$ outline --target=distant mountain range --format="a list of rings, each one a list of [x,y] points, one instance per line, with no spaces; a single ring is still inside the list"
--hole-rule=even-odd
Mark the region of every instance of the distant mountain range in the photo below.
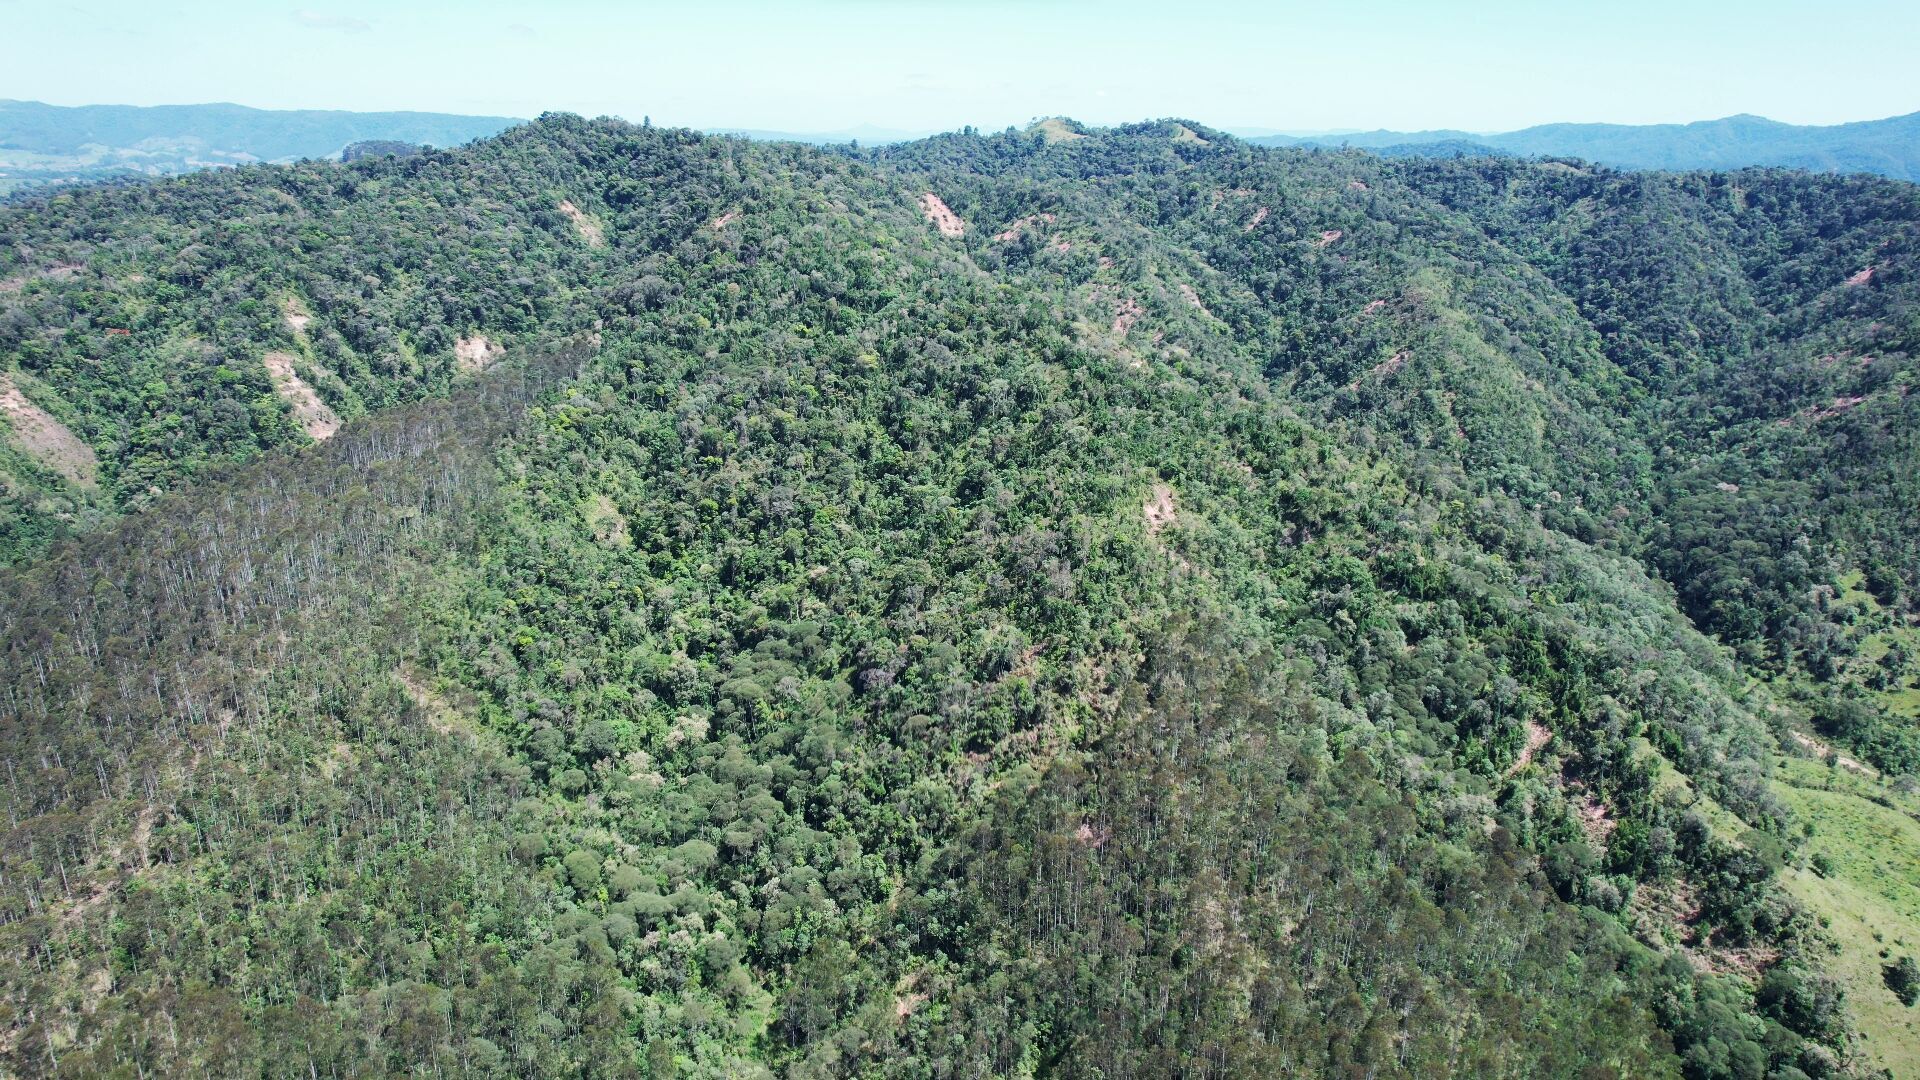
[[[341,157],[350,147],[374,144],[453,146],[489,136],[526,121],[519,118],[418,112],[357,112],[333,110],[266,110],[226,103],[146,107],[117,105],[59,106],[38,102],[0,99],[0,194],[30,186],[176,173],[256,162]],[[828,131],[797,132],[715,127],[710,133],[735,135],[760,141],[878,145],[902,142],[934,133],[859,126]]]
[[[1798,126],[1747,114],[1686,124],[1648,125],[1588,124],[1548,124],[1500,134],[1479,134],[1453,130],[1410,132],[1379,131],[1298,137],[1279,135],[1250,138],[1249,142],[1269,146],[1350,146],[1393,156],[1420,154],[1451,156],[1463,153],[1488,152],[1527,156],[1574,157],[1623,168],[1679,170],[1774,166],[1801,168],[1817,172],[1867,172],[1908,180],[1920,180],[1920,116],[1919,112],[1886,119],[1825,126]]]
[[[521,121],[515,118],[412,112],[358,112],[327,110],[266,110],[225,103],[150,107],[107,105],[67,107],[27,101],[0,100],[0,192],[40,183],[166,174],[251,162],[336,157],[351,143],[374,141],[451,146],[494,134]]]
[[[872,146],[896,144],[926,137],[938,133],[932,130],[909,131],[883,128],[872,125],[860,125],[856,127],[816,132],[794,132],[760,129],[734,128],[710,128],[702,129],[708,134],[737,136],[758,141],[774,141],[797,142],[815,145],[835,145],[853,142]]]
[[[340,157],[348,146],[363,143],[457,146],[525,122],[518,118],[417,112],[368,113],[332,110],[265,110],[230,104],[143,107],[108,105],[70,107],[0,99],[0,195],[29,186],[175,173],[255,162]],[[1681,125],[1550,124],[1494,135],[1451,130],[1268,134],[1275,129],[1249,129],[1241,136],[1257,146],[1355,147],[1389,157],[1502,155],[1573,157],[1619,167],[1676,170],[1772,165],[1826,172],[1863,172],[1920,181],[1920,112],[1888,119],[1827,126],[1797,126],[1748,115]],[[829,131],[799,132],[736,128],[707,129],[761,141],[879,145],[905,142],[928,134],[865,125]]]

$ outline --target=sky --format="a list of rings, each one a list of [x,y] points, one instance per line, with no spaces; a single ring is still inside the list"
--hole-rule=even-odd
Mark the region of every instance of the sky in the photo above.
[[[0,97],[66,104],[173,104],[226,101],[266,108],[404,109],[528,117],[553,109],[704,128],[842,131],[865,125],[916,133],[974,125],[988,130],[1059,114],[1097,125],[1176,115],[1235,132],[1454,128],[1487,133],[1554,121],[1681,122],[1750,112],[1793,123],[1835,123],[1920,111],[1920,3],[1861,0],[1845,4],[1616,0],[1609,2],[1354,0],[1307,3],[1218,0],[706,0],[696,3],[466,0],[205,0],[0,0]]]

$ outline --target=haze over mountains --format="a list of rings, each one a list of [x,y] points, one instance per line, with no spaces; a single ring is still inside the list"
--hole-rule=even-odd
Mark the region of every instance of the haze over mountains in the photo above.
[[[1780,166],[1819,172],[1866,172],[1909,180],[1920,179],[1920,112],[1885,119],[1826,126],[1798,126],[1749,115],[1686,124],[1640,125],[1557,123],[1497,134],[1478,134],[1453,130],[1410,132],[1378,131],[1300,137],[1266,136],[1249,140],[1267,146],[1347,146],[1394,154],[1470,153],[1483,150],[1526,156],[1570,157],[1623,168],[1680,170]]]
[[[145,107],[106,105],[63,107],[30,101],[0,100],[0,193],[36,183],[166,174],[253,162],[336,157],[351,143],[377,140],[449,146],[494,134],[522,120],[417,112],[357,112],[333,110],[264,110],[226,103]]]
[[[39,184],[165,174],[254,162],[338,157],[350,143],[393,142],[452,147],[526,121],[513,118],[410,112],[365,113],[313,110],[263,110],[228,104],[139,107],[109,105],[66,107],[26,101],[0,101],[0,194]],[[1577,158],[1618,167],[1680,170],[1776,166],[1820,172],[1865,172],[1905,179],[1920,177],[1920,113],[1892,118],[1829,126],[1796,126],[1749,115],[1674,125],[1552,124],[1499,134],[1479,134],[1453,130],[1292,135],[1256,134],[1247,141],[1266,146],[1356,147],[1392,156],[1471,156],[1485,153]],[[930,133],[862,125],[809,132],[730,127],[711,130],[765,141],[881,145],[921,138]]]

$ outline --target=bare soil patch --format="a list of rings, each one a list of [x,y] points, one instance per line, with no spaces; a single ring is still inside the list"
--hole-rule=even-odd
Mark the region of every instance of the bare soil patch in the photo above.
[[[395,678],[400,682],[408,697],[419,710],[430,727],[441,735],[449,735],[462,728],[457,711],[448,701],[432,689],[429,678],[409,664],[403,664],[394,670]]]
[[[1053,213],[1042,213],[1024,217],[1013,222],[1003,231],[992,236],[995,241],[1005,243],[1017,240],[1026,230],[1035,228],[1042,224],[1052,224],[1056,219]]]
[[[1693,886],[1683,880],[1641,883],[1626,911],[1636,934],[1643,941],[1658,948],[1675,943],[1698,972],[1756,980],[1779,959],[1778,950],[1762,946],[1732,946],[1703,934],[1700,927],[1701,905]]]
[[[1618,827],[1618,823],[1605,801],[1583,786],[1580,790],[1582,800],[1577,809],[1578,823],[1589,845],[1600,851],[1604,851],[1611,836]]]
[[[1849,286],[1864,286],[1870,282],[1875,272],[1876,267],[1870,266],[1849,277],[1845,283]]]
[[[1815,420],[1825,419],[1843,414],[1867,400],[1864,395],[1835,396],[1830,405],[1812,408],[1809,412],[1810,417]]]
[[[730,210],[717,217],[709,223],[709,227],[715,231],[721,231],[728,225],[738,220],[743,216],[740,210]]]
[[[98,462],[93,450],[56,419],[26,398],[7,374],[0,373],[0,413],[21,449],[44,465],[84,488],[97,485]]]
[[[151,865],[151,841],[153,832],[159,818],[159,812],[154,806],[149,805],[142,807],[137,816],[134,829],[130,839],[130,845],[138,853],[138,862],[131,865],[133,869],[143,869]]]
[[[1670,882],[1646,882],[1639,885],[1628,909],[1629,916],[1643,940],[1653,944],[1660,944],[1670,930],[1675,938],[1684,939],[1691,936],[1691,924],[1699,917],[1700,905],[1690,884],[1683,879]]]
[[[1347,390],[1356,390],[1366,379],[1380,379],[1390,376],[1402,368],[1410,357],[1410,350],[1401,350],[1385,361],[1371,368],[1366,375],[1356,379],[1347,386]]]
[[[934,225],[943,237],[956,238],[963,236],[966,228],[964,221],[948,207],[940,197],[931,192],[925,192],[919,198],[919,203],[928,221]]]
[[[1370,374],[1376,377],[1384,377],[1393,373],[1402,368],[1410,357],[1410,350],[1401,350],[1384,362],[1372,369]]]
[[[1839,766],[1867,777],[1876,777],[1880,774],[1875,768],[1837,751],[1831,745],[1816,737],[1796,731],[1791,734],[1797,743],[1823,761],[1831,760]]]
[[[604,231],[601,225],[569,200],[562,200],[558,205],[558,210],[570,220],[583,240],[591,247],[596,248],[603,247],[605,243]]]
[[[1507,771],[1508,776],[1514,775],[1532,763],[1538,753],[1552,738],[1552,732],[1539,722],[1530,720],[1526,723],[1527,731],[1525,744]]]
[[[1143,517],[1149,535],[1156,536],[1168,526],[1177,522],[1178,513],[1175,495],[1172,489],[1165,483],[1155,483],[1152,488],[1148,497],[1143,506]]]
[[[282,304],[283,316],[288,329],[295,335],[303,334],[312,322],[312,316],[298,299],[289,297]]]
[[[1103,846],[1111,837],[1111,830],[1103,826],[1097,827],[1089,822],[1083,821],[1078,826],[1075,832],[1075,837],[1078,842],[1087,847],[1098,848]]]
[[[282,352],[269,352],[263,359],[276,391],[291,407],[295,421],[309,437],[317,441],[323,441],[337,432],[341,423],[339,418],[295,370],[296,356]]]
[[[1327,247],[1341,239],[1343,235],[1343,230],[1334,229],[1323,231],[1319,235],[1316,246],[1322,248]]]
[[[36,279],[61,280],[74,276],[84,267],[81,263],[64,263],[0,280],[0,294],[16,292],[22,289],[28,282]]]
[[[1187,283],[1181,283],[1178,288],[1184,300],[1192,307],[1210,318],[1213,317],[1211,312],[1203,303],[1193,286]]]
[[[893,1014],[897,1021],[904,1021],[930,999],[930,993],[924,988],[921,973],[916,972],[904,978],[895,986]]]
[[[1245,227],[1243,231],[1250,232],[1261,224],[1269,217],[1270,213],[1269,207],[1261,206],[1257,210],[1253,217]]]
[[[454,348],[457,369],[463,372],[476,372],[489,367],[504,354],[504,348],[480,333],[457,339]]]

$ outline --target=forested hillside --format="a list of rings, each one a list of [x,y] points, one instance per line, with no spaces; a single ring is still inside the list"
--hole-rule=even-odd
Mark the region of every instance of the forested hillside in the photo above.
[[[762,144],[555,115],[459,151],[223,171],[129,187],[78,189],[0,210],[5,512],[0,528],[0,754],[8,765],[0,881],[0,1061],[18,1075],[1196,1076],[1845,1077],[1920,1068],[1904,959],[1920,951],[1912,774],[1919,770],[1914,266],[1920,188],[1791,173],[1623,174],[1589,166],[1257,149],[1190,122],[947,136],[875,151]]]

